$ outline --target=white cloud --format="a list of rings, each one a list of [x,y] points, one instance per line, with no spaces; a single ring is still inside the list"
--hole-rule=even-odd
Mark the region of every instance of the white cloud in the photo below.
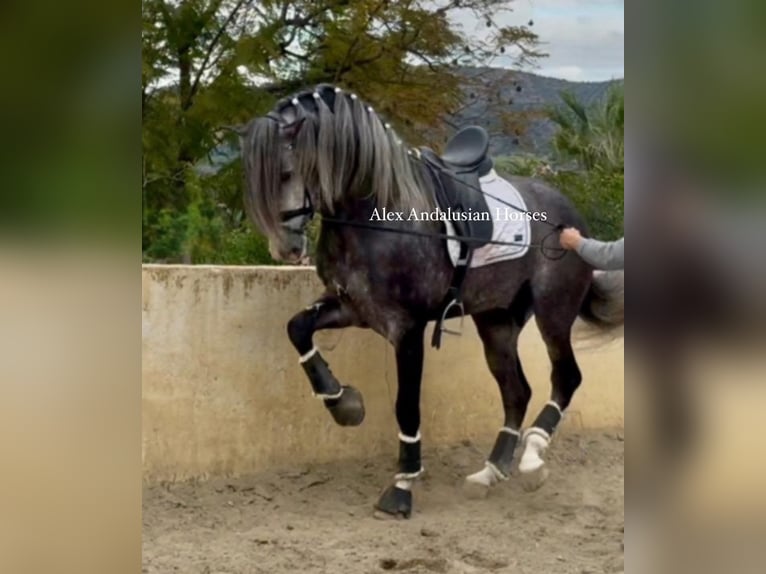
[[[624,76],[624,5],[622,0],[517,0],[509,4],[514,11],[497,14],[497,23],[503,25],[521,25],[534,20],[533,30],[537,33],[542,44],[541,49],[550,55],[538,62],[539,68],[536,72],[572,80],[589,81],[606,80]],[[463,13],[459,18],[466,33],[482,34],[481,25],[477,26],[472,16]],[[510,66],[512,62],[511,58],[499,58],[491,65]]]

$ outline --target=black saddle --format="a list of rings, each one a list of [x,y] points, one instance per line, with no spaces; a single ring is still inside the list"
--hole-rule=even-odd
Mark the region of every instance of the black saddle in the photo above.
[[[489,172],[493,166],[492,160],[487,154],[489,143],[489,137],[486,131],[478,126],[469,126],[461,130],[448,142],[445,152],[440,156],[428,148],[421,148],[421,156],[429,166],[435,185],[437,205],[443,211],[470,213],[473,217],[463,221],[454,217],[450,218],[457,235],[473,239],[469,245],[474,248],[482,246],[492,238],[492,219],[484,196],[481,192],[479,178]]]
[[[494,164],[488,155],[489,137],[486,131],[478,126],[469,126],[458,132],[447,144],[444,154],[440,157],[428,148],[421,148],[421,157],[425,160],[434,181],[436,201],[441,211],[462,212],[472,215],[465,220],[452,216],[450,220],[458,237],[472,238],[470,242],[461,242],[460,253],[453,275],[450,287],[441,305],[442,311],[433,333],[432,346],[440,348],[442,333],[461,334],[444,328],[444,320],[456,316],[461,316],[461,332],[464,313],[462,298],[462,286],[471,261],[474,249],[482,246],[492,239],[493,223],[485,197],[481,191],[479,178],[489,173]]]
[[[472,168],[477,166],[483,162],[486,158],[489,144],[489,139],[488,135],[484,129],[478,126],[467,126],[454,135],[448,143],[445,151],[441,157],[442,161],[456,168]]]

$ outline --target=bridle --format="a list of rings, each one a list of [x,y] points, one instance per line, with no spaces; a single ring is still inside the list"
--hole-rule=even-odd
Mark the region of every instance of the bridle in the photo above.
[[[308,189],[304,188],[304,200],[302,206],[295,209],[280,211],[279,214],[280,222],[287,233],[304,235],[304,242],[307,243],[307,239],[303,231],[307,223],[315,215],[315,210]],[[282,128],[284,125],[284,118],[275,110],[271,110],[265,117],[274,121]]]
[[[280,219],[283,230],[288,234],[301,237],[302,246],[302,254],[308,253],[309,245],[309,241],[308,236],[305,231],[306,226],[315,213],[308,190],[304,189],[304,204],[299,208],[280,212]]]
[[[304,202],[302,207],[290,210],[280,211],[280,220],[284,225],[299,217],[304,218],[311,219],[315,212],[308,189],[304,189]]]

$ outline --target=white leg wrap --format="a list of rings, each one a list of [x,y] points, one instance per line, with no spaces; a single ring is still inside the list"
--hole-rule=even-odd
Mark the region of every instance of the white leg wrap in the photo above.
[[[417,472],[409,473],[397,473],[395,476],[395,480],[404,480],[411,481],[418,478],[422,475],[424,471],[423,466]]]
[[[523,473],[533,472],[544,466],[542,455],[550,444],[550,436],[544,430],[534,427],[532,427],[525,432],[524,437],[524,451],[519,464],[519,471]]]
[[[419,430],[418,431],[415,437],[410,437],[401,433],[401,431],[398,435],[399,440],[406,443],[411,444],[417,443],[421,440],[421,436]]]
[[[402,488],[409,491],[414,480],[420,477],[423,473],[424,469],[421,464],[420,469],[414,472],[407,472],[409,473],[401,472],[396,474],[395,477],[397,487]],[[399,440],[403,443],[411,445],[418,444],[421,440],[421,435],[419,429],[414,437],[406,435],[401,432],[398,433]]]
[[[468,476],[466,479],[469,482],[489,487],[494,485],[502,480],[507,480],[508,478],[501,473],[491,462],[486,462],[484,468],[478,472]]]
[[[344,390],[342,387],[339,392],[335,394],[320,394],[314,393],[314,397],[324,400],[328,400],[339,399],[343,394]]]
[[[486,461],[485,465],[483,469],[467,477],[466,481],[488,487],[490,487],[501,481],[508,480],[509,477],[502,472],[490,461]],[[520,431],[507,426],[500,428],[499,433],[503,433],[518,437],[520,436]]]
[[[304,363],[313,357],[318,351],[318,349],[314,346],[310,351],[303,355],[299,356],[299,361],[301,364]]]
[[[529,437],[533,435],[537,435],[543,438],[549,443],[551,439],[551,437],[548,432],[543,429],[539,427],[529,427],[524,433],[523,441],[527,441]]]

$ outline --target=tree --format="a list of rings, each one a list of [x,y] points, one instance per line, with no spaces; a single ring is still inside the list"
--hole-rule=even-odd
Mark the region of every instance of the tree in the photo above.
[[[205,210],[215,218],[218,206],[230,214],[241,210],[241,171],[236,164],[204,180],[201,197],[189,186],[189,173],[222,144],[221,126],[240,123],[267,110],[276,99],[306,85],[327,82],[355,91],[367,100],[409,140],[420,144],[421,125],[438,125],[445,113],[459,104],[462,94],[456,69],[479,61],[486,62],[502,51],[515,52],[519,60],[530,60],[542,55],[536,51],[536,36],[525,26],[505,27],[495,24],[495,14],[508,9],[507,2],[494,0],[353,0],[143,0],[142,74],[144,249],[148,254],[165,229],[166,222],[186,214],[192,205],[206,203]],[[464,34],[451,17],[459,9],[488,24],[483,37]],[[182,256],[168,252],[169,258]]]
[[[566,92],[560,93],[564,106],[553,108],[550,112],[550,118],[560,127],[554,138],[554,145],[557,152],[563,159],[576,159],[587,171],[598,167],[609,172],[624,172],[624,86],[620,84],[610,88],[604,101],[586,108],[573,94]]]
[[[615,239],[623,235],[624,195],[624,93],[623,84],[611,88],[603,101],[589,107],[583,106],[570,92],[561,95],[565,105],[550,112],[550,117],[560,127],[554,139],[555,149],[562,159],[569,160],[574,159],[584,168],[585,172],[558,172],[547,178],[556,186],[567,194],[588,222],[592,234],[602,239]]]

